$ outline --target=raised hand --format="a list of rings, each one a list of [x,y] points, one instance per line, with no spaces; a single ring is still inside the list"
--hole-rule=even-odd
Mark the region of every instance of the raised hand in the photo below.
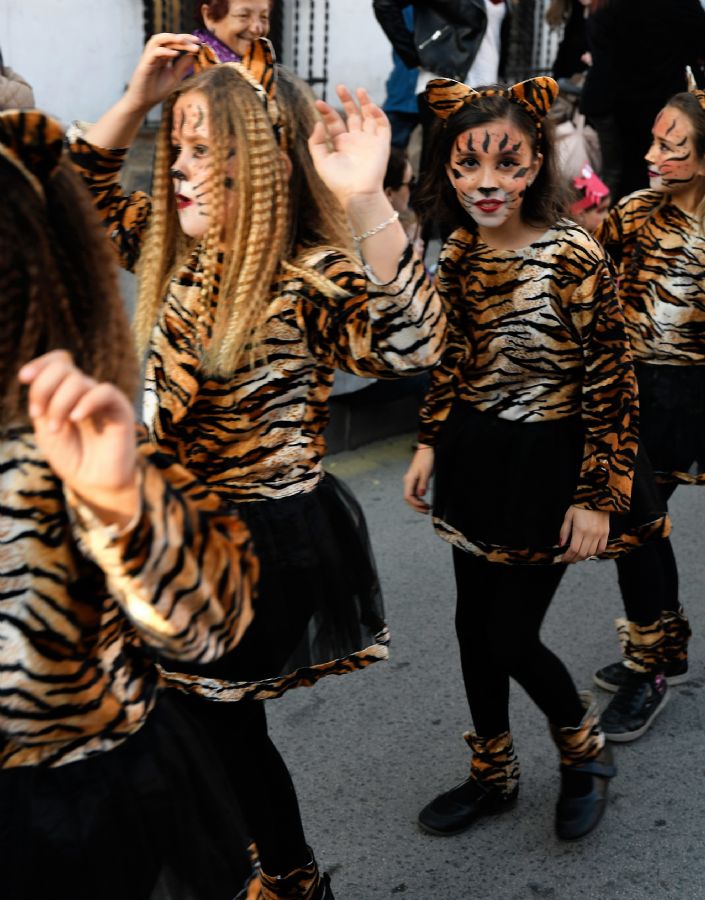
[[[338,85],[337,92],[345,113],[345,119],[328,104],[320,100],[315,103],[323,118],[316,125],[309,141],[309,149],[319,175],[345,208],[350,198],[355,195],[376,194],[383,191],[383,184],[391,143],[391,128],[384,112],[372,102],[366,90],[358,88],[356,101],[345,85]]]
[[[76,367],[67,351],[57,350],[34,359],[20,370],[19,379],[29,386],[29,414],[33,424],[36,441],[46,460],[59,478],[93,508],[103,521],[125,524],[139,509],[139,494],[137,486],[137,458],[134,415],[129,401],[116,386],[105,383],[99,384]]]
[[[200,45],[196,38],[188,34],[172,34],[165,33],[152,36],[146,44],[141,57],[133,73],[124,99],[137,110],[145,112],[164,100],[183,80],[187,72],[193,65],[194,56],[198,51]]]

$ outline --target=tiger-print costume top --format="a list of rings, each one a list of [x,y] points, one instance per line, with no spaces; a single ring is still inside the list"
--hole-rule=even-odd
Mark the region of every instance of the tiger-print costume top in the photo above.
[[[524,250],[494,250],[476,235],[462,228],[455,231],[444,247],[439,264],[438,285],[448,317],[448,341],[441,365],[432,371],[430,388],[421,412],[420,442],[434,445],[455,397],[506,420],[538,422],[581,414],[586,433],[584,456],[574,502],[579,507],[612,512],[628,512],[637,442],[635,431],[638,406],[635,378],[616,291],[604,250],[584,229],[570,222],[561,222]]]
[[[151,340],[147,363],[144,418],[154,442],[184,463],[212,488],[231,501],[244,501],[284,497],[315,488],[321,476],[321,460],[325,451],[323,432],[329,417],[327,405],[336,367],[363,376],[389,377],[420,372],[437,362],[443,348],[445,324],[441,303],[423,267],[407,248],[395,279],[382,287],[368,278],[362,267],[331,251],[319,253],[310,263],[350,295],[343,299],[327,299],[298,277],[287,277],[273,295],[262,334],[267,357],[250,368],[247,364],[227,378],[207,377],[202,373],[197,347],[209,342],[213,309],[202,310],[199,295],[201,268],[198,249],[172,280]],[[70,141],[71,156],[89,187],[123,263],[130,269],[136,262],[150,213],[150,200],[143,192],[125,196],[117,182],[125,151],[94,148],[74,131]]]
[[[595,234],[618,266],[619,291],[634,359],[651,365],[705,365],[705,288],[702,281],[705,268],[705,238],[695,219],[675,206],[661,191],[640,190],[622,199],[610,212]]]
[[[142,510],[124,530],[102,526],[58,481],[37,449],[31,431],[17,430],[3,433],[0,469],[0,652],[0,768],[30,765],[60,766],[112,749],[140,729],[153,707],[161,681],[148,650],[174,658],[208,662],[233,648],[252,618],[251,596],[258,569],[247,529],[238,517],[224,512],[218,498],[203,489],[188,473],[145,445],[140,450]]]

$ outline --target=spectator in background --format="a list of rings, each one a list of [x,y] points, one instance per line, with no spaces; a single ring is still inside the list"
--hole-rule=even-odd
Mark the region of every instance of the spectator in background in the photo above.
[[[33,91],[30,85],[17,73],[3,63],[2,53],[0,51],[0,110],[30,108],[35,106]]]
[[[475,87],[495,83],[504,75],[510,23],[509,7],[514,1],[496,0],[413,0],[414,26],[408,28],[404,18],[404,10],[409,0],[373,0],[373,8],[377,19],[396,52],[408,68],[420,67],[416,88],[420,119],[424,134],[419,174],[426,170],[428,147],[428,132],[434,118],[423,96],[427,83],[434,77],[448,77]]]
[[[588,49],[586,29],[586,20],[592,0],[551,0],[546,13],[546,20],[551,28],[558,28],[564,25],[564,32],[553,66],[552,75],[557,80],[564,78],[569,79],[573,76],[586,70],[588,63],[584,57]]]
[[[392,145],[403,149],[407,147],[412,132],[419,123],[419,112],[416,94],[416,86],[418,78],[418,67],[408,67],[397,51],[393,50],[393,67],[386,83],[387,94],[383,107],[392,127]],[[404,23],[408,30],[414,32],[413,6],[409,4],[403,10]]]
[[[411,198],[415,185],[415,180],[412,167],[405,150],[392,146],[383,185],[384,191],[392,206],[400,214],[400,220],[418,258],[422,259],[424,254],[424,243],[420,236],[419,223],[416,215],[410,205]]]
[[[612,191],[614,200],[649,185],[645,155],[651,143],[651,128],[655,117],[671,96],[685,89],[685,65],[696,68],[698,61],[705,53],[705,11],[698,0],[638,0],[593,0],[587,23],[587,33],[592,62],[585,84],[582,109],[600,135],[603,155],[611,156],[613,144],[621,154],[621,172],[612,173],[607,165],[603,169],[603,177]]]
[[[213,50],[220,62],[236,62],[240,61],[256,38],[268,36],[270,24],[269,16],[273,3],[269,0],[209,0],[200,5],[196,13],[196,19],[202,27],[195,30],[194,35]]]

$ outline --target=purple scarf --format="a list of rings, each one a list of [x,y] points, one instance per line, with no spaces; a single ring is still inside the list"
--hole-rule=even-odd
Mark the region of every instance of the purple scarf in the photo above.
[[[237,62],[241,62],[241,56],[235,53],[232,49],[216,38],[214,34],[207,30],[198,28],[193,32],[194,36],[213,50],[220,63]]]

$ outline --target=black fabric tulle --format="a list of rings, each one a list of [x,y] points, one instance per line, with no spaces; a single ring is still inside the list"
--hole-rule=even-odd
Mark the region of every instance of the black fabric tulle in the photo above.
[[[167,696],[163,697],[140,731],[112,751],[60,767],[23,767],[0,770],[0,897],[7,900],[231,900],[251,872],[239,815],[219,760],[190,721]]]
[[[476,410],[471,404],[456,400],[442,431],[436,454],[433,516],[478,547],[521,552],[516,562],[550,562],[560,554],[559,535],[566,512],[573,502],[583,457],[584,430],[579,416],[534,423],[517,422]],[[644,451],[640,449],[636,462],[630,513],[623,515],[611,515],[610,544],[618,543],[621,537],[665,516],[665,507]]]
[[[657,476],[678,483],[705,483],[705,366],[678,366],[637,363],[635,367],[639,386],[640,408],[640,435]]]
[[[336,477],[326,473],[314,490],[287,498],[239,504],[238,511],[249,526],[261,567],[253,622],[236,649],[215,663],[204,666],[187,666],[163,659],[164,668],[234,682],[260,681],[346,657],[373,645],[384,627],[383,600],[362,508],[347,487]]]

